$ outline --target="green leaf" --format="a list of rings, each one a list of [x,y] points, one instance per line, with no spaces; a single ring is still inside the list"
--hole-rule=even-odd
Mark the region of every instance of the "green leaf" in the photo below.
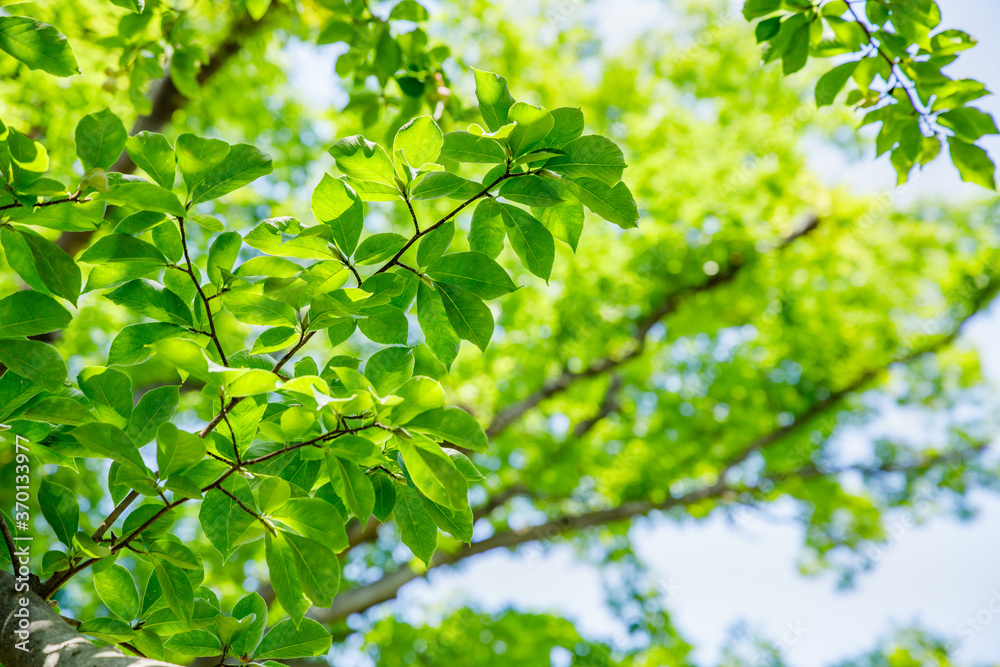
[[[0,338],[24,337],[42,334],[66,328],[72,320],[72,315],[53,298],[35,291],[23,290],[14,293],[0,300]]]
[[[624,182],[620,182],[612,188],[603,182],[592,178],[582,178],[577,180],[565,179],[559,182],[584,205],[599,216],[625,229],[637,227],[639,218],[637,205],[629,189]]]
[[[99,239],[93,244],[80,256],[79,261],[90,264],[103,264],[109,262],[120,262],[147,261],[153,266],[161,266],[167,263],[166,257],[153,245],[125,234],[113,233]]]
[[[503,268],[488,256],[478,252],[471,251],[445,255],[437,260],[427,268],[427,274],[436,281],[457,286],[468,292],[485,300],[496,298],[507,294],[517,289],[513,282]]]
[[[183,569],[163,559],[154,557],[152,563],[168,607],[186,624],[190,625],[194,609],[194,590],[190,579]]]
[[[161,425],[168,421],[176,410],[179,402],[179,386],[163,386],[147,391],[141,398],[131,413],[127,434],[140,447],[151,441]]]
[[[245,291],[234,291],[226,293],[222,298],[223,303],[236,319],[243,323],[263,326],[296,324],[297,318],[296,310],[290,305],[282,301],[278,301],[253,292]]]
[[[330,607],[340,585],[341,571],[339,560],[331,550],[321,544],[307,538],[290,533],[282,533],[289,549],[293,553],[299,578],[305,595],[318,607]]]
[[[139,473],[144,473],[146,469],[141,456],[135,445],[125,432],[111,424],[103,423],[90,423],[78,427],[70,431],[70,435],[82,445],[99,456],[110,458],[124,465],[133,466]]]
[[[513,248],[528,270],[535,275],[548,281],[554,260],[554,241],[551,232],[535,218],[520,208],[504,204],[501,208],[501,215],[507,235]]]
[[[443,134],[443,143],[441,156],[461,162],[474,163],[502,163],[505,159],[505,154],[501,145],[494,138],[477,136],[465,131],[456,131]]]
[[[165,136],[156,132],[143,131],[127,139],[125,147],[129,155],[135,164],[144,171],[158,184],[167,189],[171,189],[174,185],[176,161],[174,151]]]
[[[782,58],[783,74],[787,76],[802,69],[806,64],[808,60],[810,40],[810,26],[806,23],[796,28],[792,34],[788,37],[788,44],[785,50]]]
[[[373,508],[373,514],[379,521],[384,523],[392,513],[396,500],[395,483],[391,480],[387,474],[381,471],[377,471],[371,476],[376,499]]]
[[[528,175],[506,180],[499,188],[498,194],[511,201],[528,206],[539,208],[557,205],[563,201],[556,189],[544,179],[535,175]]]
[[[178,167],[188,188],[188,192],[192,193],[195,187],[202,183],[205,178],[230,152],[230,147],[228,143],[217,139],[205,139],[189,133],[179,135],[176,141],[176,159]]]
[[[545,147],[552,148],[561,148],[581,135],[584,128],[584,116],[580,108],[561,107],[551,111],[554,123],[552,129],[540,144]]]
[[[223,196],[253,182],[263,176],[270,174],[273,169],[271,158],[253,146],[246,144],[237,144],[231,146],[228,152],[216,166],[208,171],[197,185],[191,189],[191,203],[196,204]]]
[[[131,365],[140,363],[152,356],[153,352],[147,345],[170,337],[189,335],[185,329],[177,325],[166,323],[157,322],[131,325],[124,327],[113,340],[108,353],[108,365]]]
[[[487,127],[491,132],[495,132],[501,127],[508,123],[509,111],[514,101],[508,90],[506,79],[494,73],[474,69],[476,92],[480,112]]]
[[[433,502],[428,499],[424,499],[424,507],[434,522],[442,530],[462,542],[471,543],[473,532],[473,524],[474,520],[471,507],[466,504],[461,507],[453,509]]]
[[[350,434],[346,434],[326,443],[325,448],[327,452],[342,459],[355,462],[361,465],[379,465],[385,462],[385,458],[373,442],[360,436]]]
[[[184,244],[178,226],[169,221],[152,228],[151,235],[155,247],[161,251],[170,262],[180,262],[183,257]]]
[[[449,455],[467,482],[472,483],[481,482],[485,480],[484,476],[476,467],[467,456],[458,451],[448,451]]]
[[[213,546],[227,559],[242,542],[250,529],[255,526],[256,520],[241,507],[240,504],[255,510],[253,496],[245,480],[241,479],[226,480],[223,485],[228,494],[218,489],[211,489],[206,494],[199,512],[199,520],[206,537]]]
[[[279,622],[266,634],[253,656],[254,660],[281,659],[289,659],[318,656],[326,654],[332,643],[332,636],[317,622],[311,619],[304,619],[297,626],[293,621],[287,620]]]
[[[263,637],[267,621],[267,604],[258,592],[252,592],[238,600],[233,608],[232,617],[243,620],[253,614],[255,618],[250,625],[235,635],[232,641],[231,648],[236,655],[252,655]]]
[[[44,287],[56,295],[64,298],[75,305],[81,289],[81,273],[79,268],[68,254],[56,245],[39,235],[24,229],[16,229],[16,233],[25,243],[30,252],[37,275]],[[4,248],[8,247],[6,234],[3,238]],[[8,250],[8,261],[11,254]]]
[[[51,396],[35,403],[25,412],[20,415],[20,418],[54,424],[77,426],[94,421],[93,417],[89,411],[75,399]]]
[[[109,611],[123,621],[130,622],[139,617],[140,603],[138,591],[135,581],[131,573],[120,565],[115,564],[93,575],[96,592]]]
[[[73,538],[79,528],[79,517],[80,509],[75,494],[65,487],[43,478],[40,483],[38,494],[38,501],[43,515],[61,542],[68,546],[73,546]]]
[[[582,234],[585,217],[583,207],[579,202],[568,201],[557,205],[534,211],[537,218],[556,238],[568,244],[575,252]]]
[[[123,372],[113,369],[101,369],[97,367],[85,368],[78,378],[78,383],[81,390],[91,401],[101,421],[107,422],[124,429],[129,422],[133,407],[133,395],[130,377]]]
[[[438,258],[447,251],[452,242],[455,232],[455,223],[450,220],[427,233],[421,238],[417,251],[417,262],[418,266],[426,266]]]
[[[409,439],[398,438],[399,450],[406,465],[406,469],[418,489],[431,500],[455,509],[468,504],[467,494],[468,488],[464,476],[460,473],[451,459],[438,444],[423,436],[415,436]]]
[[[136,635],[136,631],[132,629],[130,625],[120,620],[109,618],[98,618],[85,621],[77,628],[78,632],[109,642],[114,643],[129,641]]]
[[[27,285],[33,289],[46,292],[50,291],[43,282],[35,265],[35,261],[30,246],[21,232],[9,226],[0,226],[0,243],[3,247],[7,265],[24,280]]]
[[[164,643],[164,647],[183,655],[195,657],[215,657],[221,655],[221,647],[219,638],[205,630],[192,630],[187,632],[171,635]]]
[[[481,299],[457,287],[444,283],[436,283],[436,290],[442,301],[446,315],[456,334],[461,338],[470,341],[484,352],[493,334],[494,324],[492,313]]]
[[[537,147],[554,127],[554,120],[551,114],[545,109],[521,102],[517,102],[510,106],[508,120],[516,123],[508,139],[512,156],[517,157]]]
[[[37,226],[60,231],[92,231],[97,229],[103,221],[106,209],[105,203],[97,201],[87,202],[67,202],[59,204],[34,207],[27,206],[11,209],[5,213],[11,222],[21,222],[28,225]]]
[[[971,107],[961,107],[940,114],[937,118],[938,123],[954,131],[957,137],[962,140],[971,143],[976,141],[984,135],[998,133],[996,125],[991,115]]]
[[[486,451],[488,444],[487,438],[482,428],[472,415],[458,407],[446,406],[425,411],[405,423],[406,429],[421,433],[432,435],[464,448],[479,452]]]
[[[344,461],[332,455],[327,455],[326,461],[332,487],[336,493],[359,521],[364,525],[371,513],[375,500],[374,489],[364,472],[357,464],[349,461]]]
[[[0,49],[27,65],[31,69],[40,69],[50,74],[61,77],[68,77],[80,72],[74,53],[65,36],[60,33],[52,26],[24,16],[0,16]]]
[[[835,67],[826,73],[818,80],[815,90],[815,96],[816,102],[819,107],[832,104],[835,100],[837,96],[851,77],[858,66],[858,61],[852,61]]]
[[[966,142],[956,137],[949,137],[948,141],[953,162],[960,172],[962,180],[974,183],[990,189],[996,189],[994,174],[994,165],[984,150],[972,144]]]
[[[426,21],[429,17],[428,11],[415,0],[401,0],[391,11],[389,15],[389,20],[404,20],[416,22]]]
[[[100,169],[109,170],[125,148],[128,134],[123,122],[107,108],[99,112],[88,114],[77,125],[75,134],[77,154],[85,170]]]
[[[236,375],[232,379],[228,379],[225,385],[227,395],[231,397],[243,397],[272,392],[277,388],[279,381],[278,376],[269,370],[253,368],[235,372],[227,372],[226,376]]]
[[[238,232],[226,232],[216,237],[209,250],[206,268],[206,273],[209,279],[213,284],[220,285],[224,282],[223,272],[230,273],[232,270],[242,245],[242,238]]]
[[[431,116],[424,115],[414,118],[402,126],[397,132],[393,141],[393,152],[400,150],[406,162],[410,167],[417,168],[427,163],[436,163],[441,152],[443,144],[443,136],[441,130]]]
[[[395,187],[395,176],[393,164],[385,150],[379,145],[369,141],[360,135],[353,135],[340,140],[329,149],[329,153],[333,156],[338,167],[347,177],[361,181],[372,181]]]
[[[24,340],[8,339],[0,341],[0,361],[12,372],[36,383],[49,391],[56,391],[62,388],[67,378],[67,368],[64,360],[54,347],[43,342]]]
[[[329,225],[335,245],[347,256],[352,255],[357,247],[363,227],[363,206],[357,194],[340,179],[325,174],[314,191],[311,200],[312,211],[318,222]]]
[[[492,197],[483,200],[478,204],[473,214],[470,228],[469,239],[470,248],[474,251],[480,252],[494,259],[502,252],[506,234],[501,215],[501,204]]]
[[[304,498],[293,498],[279,508],[272,511],[272,515],[302,535],[327,546],[338,553],[348,547],[348,540],[344,525],[344,520],[337,508],[325,500],[308,497]]]
[[[397,253],[406,243],[407,239],[400,234],[392,233],[380,233],[367,237],[357,248],[355,255],[356,264],[367,265],[378,263],[388,259]]]
[[[265,555],[271,582],[277,600],[290,618],[289,624],[295,627],[301,627],[304,615],[310,606],[309,601],[305,599],[293,552],[283,532],[279,532],[273,536],[268,532],[265,532]],[[273,650],[267,651],[274,642],[268,643],[268,632],[257,651],[273,654]]]
[[[589,135],[580,137],[569,142],[563,148],[566,155],[554,157],[546,162],[545,167],[570,178],[593,178],[612,186],[620,181],[626,164],[621,150],[612,140],[596,135]]]
[[[782,0],[747,0],[743,9],[743,15],[746,20],[749,21],[766,16],[780,9],[782,5]]]
[[[99,193],[95,198],[121,206],[130,206],[145,211],[152,211],[165,213],[172,216],[183,217],[186,212],[184,207],[174,193],[156,184],[142,181],[124,181],[110,186],[106,192]]]
[[[178,295],[166,288],[147,280],[140,279],[131,281],[106,294],[106,298],[117,304],[141,315],[155,319],[190,326],[193,320],[190,309]]]
[[[330,243],[333,239],[331,228],[324,225],[304,228],[295,218],[284,217],[267,219],[260,223],[244,237],[244,241],[250,246],[268,254],[291,258],[328,260],[337,259],[337,255],[330,249]]]
[[[361,313],[364,317],[356,323],[364,335],[374,342],[389,345],[406,345],[408,335],[408,323],[405,315],[401,309],[391,305],[381,305],[362,308]]]
[[[413,351],[404,347],[388,347],[377,352],[371,356],[365,366],[364,374],[372,383],[379,395],[385,396],[390,394],[412,376],[414,365]]]
[[[438,198],[450,195],[455,192],[470,185],[470,181],[462,178],[450,172],[440,171],[426,173],[412,190],[412,199],[417,200],[426,200]]]
[[[418,322],[424,334],[426,344],[437,359],[449,370],[458,353],[460,345],[460,339],[450,322],[440,294],[436,291],[422,282],[418,283],[417,300],[417,312]]]
[[[262,354],[284,349],[297,342],[298,334],[294,328],[289,326],[279,326],[264,330],[256,339],[251,350],[251,354]]]
[[[418,491],[407,486],[397,486],[393,514],[393,518],[400,532],[400,539],[414,554],[420,560],[429,565],[430,561],[437,546],[437,528],[432,518],[426,509]]]

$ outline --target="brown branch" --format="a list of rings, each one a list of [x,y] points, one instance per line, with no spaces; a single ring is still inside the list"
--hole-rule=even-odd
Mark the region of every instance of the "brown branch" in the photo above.
[[[509,178],[533,174],[539,171],[538,170],[515,173],[507,172],[498,177],[489,185],[472,197],[462,203],[431,226],[422,231],[417,231],[394,256],[375,272],[377,274],[382,273],[398,263],[403,254],[418,240],[422,237],[438,228],[451,219],[469,205],[483,197],[489,194],[490,190]]]
[[[725,483],[726,474],[748,458],[752,454],[775,444],[808,424],[810,420],[865,386],[893,365],[910,362],[924,355],[938,350],[954,341],[966,321],[978,311],[977,307],[956,325],[952,332],[913,352],[892,359],[883,365],[863,372],[852,382],[799,414],[789,425],[778,428],[754,440],[723,464],[714,483],[660,503],[639,500],[627,501],[618,506],[576,515],[558,516],[538,526],[521,529],[509,529],[450,553],[439,552],[432,561],[428,569],[457,563],[465,559],[494,549],[514,547],[525,543],[550,540],[567,533],[593,527],[611,524],[636,517],[721,496],[738,489]],[[344,592],[337,596],[331,609],[322,613],[319,617],[324,621],[336,621],[394,598],[400,587],[421,575],[408,565],[404,565],[374,583]],[[981,306],[987,300],[985,294],[976,303]],[[801,468],[805,470],[812,468],[811,464]]]
[[[233,464],[214,481],[199,490],[203,494],[216,488],[226,494],[221,485],[227,478],[240,469],[264,462],[299,448],[310,446],[316,446],[320,443],[343,435],[356,433],[369,428],[385,428],[380,424],[374,421],[372,424],[332,431],[307,441],[286,446],[274,451],[243,462]],[[68,569],[53,574],[50,579],[40,586],[39,593],[44,599],[48,599],[65,583],[76,574],[100,560],[96,557],[87,559]],[[171,510],[187,502],[191,498],[183,497],[166,504],[145,522],[134,530],[127,536],[110,547],[110,553],[113,554],[129,546],[131,542]]]
[[[194,272],[193,265],[189,254],[184,222],[184,218],[181,217],[177,219],[181,237],[184,257],[187,263],[187,268],[182,270],[186,272],[190,277],[205,308],[207,321],[209,325],[209,335],[214,343],[219,354],[222,363],[225,367],[229,365],[215,326],[214,319],[211,313],[211,305],[206,297],[199,280]]]
[[[204,439],[226,416],[233,408],[243,400],[242,396],[230,400],[211,421],[203,429],[198,435]],[[286,353],[275,365],[271,370],[272,373],[276,373],[290,360],[292,356],[308,342],[314,336],[315,330],[301,336],[298,342],[291,348]]]
[[[526,397],[505,407],[496,414],[486,430],[488,436],[495,437],[540,403],[566,390],[579,381],[595,377],[610,371],[640,356],[644,351],[648,335],[653,326],[676,311],[682,304],[694,297],[732,282],[739,274],[745,265],[741,257],[735,256],[727,267],[699,284],[688,286],[670,294],[654,309],[637,322],[630,348],[623,352],[609,355],[591,362],[585,369],[574,371],[566,367],[556,376],[546,381],[543,386]],[[794,241],[807,235],[819,226],[819,219],[813,216],[806,224],[787,237],[777,246],[778,250],[785,248]]]
[[[234,22],[229,33],[210,56],[208,62],[202,67],[197,76],[198,84],[202,86],[221,70],[230,59],[235,56],[246,42],[248,36],[255,32],[275,13],[278,3],[272,3],[266,13],[259,21],[254,21],[247,12]],[[151,97],[151,109],[149,114],[137,117],[131,132],[133,136],[143,131],[157,132],[170,122],[174,113],[183,107],[188,100],[176,87],[168,73],[154,85]],[[71,256],[74,256],[88,244],[93,234],[93,231],[63,232],[56,243]],[[111,171],[127,174],[134,173],[136,166],[127,153],[123,152],[111,168]]]
[[[141,495],[136,490],[131,490],[116,506],[108,516],[95,531],[92,536],[95,542],[100,540],[111,527],[117,519],[128,507],[133,502]]]

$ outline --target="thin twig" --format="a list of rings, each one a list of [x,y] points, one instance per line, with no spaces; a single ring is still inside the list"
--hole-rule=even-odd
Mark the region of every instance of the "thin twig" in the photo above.
[[[132,489],[116,506],[108,516],[95,531],[91,537],[96,541],[100,541],[108,530],[114,524],[117,519],[129,506],[133,502],[139,497],[139,493]]]
[[[187,263],[187,267],[185,271],[190,276],[203,303],[205,309],[210,331],[210,336],[214,343],[220,356],[221,361],[224,366],[229,366],[228,361],[217,333],[213,317],[211,313],[211,306],[208,299],[205,294],[197,277],[195,276],[187,245],[184,218],[178,217],[177,219],[180,231],[184,256]]]

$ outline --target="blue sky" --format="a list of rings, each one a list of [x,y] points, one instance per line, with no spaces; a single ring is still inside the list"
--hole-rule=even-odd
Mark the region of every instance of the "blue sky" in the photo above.
[[[736,524],[721,517],[683,527],[649,519],[631,530],[639,551],[658,578],[680,630],[698,647],[698,658],[714,661],[730,629],[741,620],[781,644],[791,663],[803,667],[823,665],[858,654],[897,628],[918,622],[960,645],[958,656],[967,662],[1000,662],[1000,614],[988,610],[1000,608],[1000,498],[977,495],[978,518],[965,523],[943,518],[922,526],[893,525],[895,536],[876,559],[878,564],[849,591],[838,590],[832,577],[805,578],[797,574],[796,560],[802,541],[801,530],[780,505],[767,515],[746,514]],[[526,610],[555,611],[575,621],[587,634],[618,642],[622,632],[605,608],[599,578],[591,567],[577,562],[567,547],[543,551],[530,547],[515,554],[491,553],[470,561],[461,570],[437,571],[401,590],[402,614],[416,621],[470,600],[488,611],[511,606]],[[850,162],[832,150],[815,150],[812,166],[832,183],[845,183],[859,192],[889,193],[900,207],[929,196],[958,202],[982,200],[985,191],[960,182],[953,167],[942,159],[901,189],[894,189],[895,175],[887,159]],[[994,90],[1000,89],[1000,8],[994,0],[939,0],[946,27],[963,28],[984,42],[962,56],[950,74],[978,78]],[[568,0],[562,22],[596,20],[611,50],[626,44],[654,22],[669,20],[664,3],[641,0],[606,0],[580,12],[581,1]],[[1000,388],[1000,352],[994,344],[1000,334],[1000,304],[970,322],[964,334],[983,351],[988,381]],[[887,414],[877,428],[901,429],[906,426],[898,416]],[[996,115],[1000,110],[1000,97],[989,97],[978,105]],[[1000,138],[986,143],[993,157],[1000,156]],[[962,624],[979,615],[979,631]],[[327,96],[313,87],[309,96]]]

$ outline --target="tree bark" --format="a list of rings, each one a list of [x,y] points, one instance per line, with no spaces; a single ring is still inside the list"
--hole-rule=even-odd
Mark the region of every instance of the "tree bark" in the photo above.
[[[178,667],[174,664],[150,659],[125,655],[114,646],[97,647],[75,630],[39,596],[32,592],[18,592],[15,588],[16,579],[8,572],[0,572],[0,663],[5,667]],[[16,647],[23,637],[15,634],[15,630],[26,630],[27,642],[27,652]],[[21,629],[22,622],[27,626]]]

